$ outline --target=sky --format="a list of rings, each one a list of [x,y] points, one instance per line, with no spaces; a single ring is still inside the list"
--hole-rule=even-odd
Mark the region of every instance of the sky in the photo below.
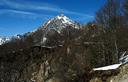
[[[62,13],[71,19],[80,23],[86,23],[94,19],[96,11],[102,7],[105,2],[105,0],[0,0],[0,36],[12,36],[18,34],[23,34],[34,30],[35,29],[36,29],[46,22],[50,19]]]

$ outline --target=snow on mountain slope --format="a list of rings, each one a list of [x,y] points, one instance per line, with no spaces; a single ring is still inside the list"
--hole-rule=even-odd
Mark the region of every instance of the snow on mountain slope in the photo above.
[[[27,36],[30,35],[34,34],[38,32],[44,33],[45,34],[49,33],[52,34],[54,32],[61,33],[61,30],[69,26],[70,27],[74,29],[75,28],[76,29],[80,29],[80,25],[77,25],[79,24],[75,22],[63,14],[59,15],[58,15],[53,18],[52,18],[48,21],[42,25],[38,28],[30,32],[26,33]]]
[[[0,45],[1,45],[5,43],[11,39],[4,37],[0,37]]]
[[[72,31],[72,33],[76,32],[76,30],[80,29],[80,25],[77,25],[79,24],[73,21],[69,18],[66,16],[62,14],[57,16],[56,16],[45,23],[38,28],[33,31],[26,33],[25,36],[32,36],[33,38],[34,43],[37,45],[41,45],[52,44],[56,44],[57,42],[58,41],[58,43],[62,43],[61,42],[60,40],[63,40],[61,39],[57,37],[60,37],[61,33],[63,33],[64,30],[65,32],[65,28],[66,28],[71,31]],[[54,39],[55,37],[56,39]],[[58,39],[59,39],[60,39],[59,41]]]
[[[0,39],[0,45],[4,44],[3,43],[3,39],[1,37]]]
[[[61,15],[59,15],[53,18],[46,23],[44,24],[43,28],[47,31],[52,30],[50,29],[56,30],[59,34],[62,29],[67,27],[68,26],[72,26],[74,28],[79,29],[79,26],[73,21],[66,16],[65,17],[62,13]]]

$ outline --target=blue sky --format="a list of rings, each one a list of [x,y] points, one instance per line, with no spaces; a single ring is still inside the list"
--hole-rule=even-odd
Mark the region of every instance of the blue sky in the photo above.
[[[86,23],[89,21],[93,20],[95,16],[95,12],[105,3],[105,0],[0,0],[0,36],[11,36],[17,34],[22,34],[33,30],[37,28],[47,21],[48,20],[53,17],[60,14],[62,12],[67,16],[73,20],[82,23]]]

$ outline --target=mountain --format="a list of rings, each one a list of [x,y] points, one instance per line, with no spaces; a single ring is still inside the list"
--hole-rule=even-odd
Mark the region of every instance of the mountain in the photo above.
[[[70,33],[70,35],[78,34],[79,33],[75,33],[80,29],[80,25],[72,20],[66,16],[62,14],[57,16],[53,18],[52,18],[41,26],[41,27],[29,33],[26,33],[27,36],[32,36],[35,44],[38,45],[44,45],[51,46],[52,43],[52,46],[58,44],[58,43],[60,44],[62,43],[62,39],[64,39],[64,35],[65,37],[66,33]]]
[[[69,31],[66,33],[70,33],[70,35],[73,34],[71,35],[78,34],[75,32],[77,32],[76,30],[80,29],[80,25],[69,18],[63,14],[56,16],[53,18],[52,18],[48,21],[35,30],[31,32],[26,33],[23,35],[15,35],[10,38],[11,39],[7,38],[0,37],[0,45],[1,45],[6,42],[8,41],[11,42],[16,42],[18,40],[19,42],[19,40],[25,43],[31,43],[33,45],[44,45],[51,46],[52,43],[52,46],[58,44],[58,43],[60,44],[62,43],[62,39],[65,39],[61,36],[65,36],[66,34],[65,30],[66,31]]]
[[[18,34],[16,35],[15,35],[11,37],[6,37],[0,36],[0,45],[11,42],[16,42],[14,41],[23,39],[23,36],[19,34]]]
[[[62,29],[66,28],[67,26],[71,26],[76,29],[79,29],[80,28],[79,25],[78,25],[72,20],[66,16],[62,14],[60,15],[59,15],[51,19],[43,25],[43,28],[47,31],[52,30],[50,29],[57,31],[59,33],[60,33]]]
[[[0,36],[0,45],[1,45],[9,41],[9,38],[3,37]]]
[[[0,36],[0,45],[2,45],[4,41],[3,40]]]

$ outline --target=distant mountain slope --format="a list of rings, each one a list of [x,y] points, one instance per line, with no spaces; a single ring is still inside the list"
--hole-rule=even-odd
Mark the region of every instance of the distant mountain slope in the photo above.
[[[1,37],[0,35],[0,45],[1,45],[9,41],[10,39],[5,37]]]
[[[67,31],[74,35],[78,31],[76,30],[80,29],[80,25],[79,25],[72,20],[66,16],[62,14],[57,16],[53,18],[52,18],[44,24],[42,26],[36,30],[27,34],[28,36],[32,36],[34,41],[34,44],[37,45],[42,45],[53,46],[59,43],[59,44],[62,43],[62,39],[65,39],[61,36],[67,35],[66,34]]]
[[[79,27],[74,21],[70,19],[66,16],[65,17],[62,13],[61,15],[59,15],[51,19],[47,22],[44,24],[43,28],[47,30],[45,31],[48,31],[52,29],[56,30],[59,34],[60,33],[62,29],[67,27],[68,26],[72,26],[74,28],[79,29]]]

